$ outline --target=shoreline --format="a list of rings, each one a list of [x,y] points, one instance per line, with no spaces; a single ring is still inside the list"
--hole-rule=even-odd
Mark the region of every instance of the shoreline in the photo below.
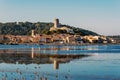
[[[97,45],[120,45],[120,43],[105,43],[107,44],[100,43],[102,44],[98,43],[91,43],[93,44],[89,43],[77,44],[67,44],[53,43],[0,43],[0,45],[42,45],[55,46],[84,46]]]

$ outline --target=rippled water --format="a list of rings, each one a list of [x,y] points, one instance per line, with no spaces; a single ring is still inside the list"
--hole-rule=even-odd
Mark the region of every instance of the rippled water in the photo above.
[[[13,80],[120,80],[120,45],[99,45],[79,46],[58,46],[40,45],[0,45],[0,79]],[[92,56],[85,56],[78,58],[60,57],[61,58],[56,57],[52,57],[54,55],[72,55],[70,54],[78,55],[82,54],[89,55],[89,54]],[[48,55],[52,55],[52,56],[48,56]]]

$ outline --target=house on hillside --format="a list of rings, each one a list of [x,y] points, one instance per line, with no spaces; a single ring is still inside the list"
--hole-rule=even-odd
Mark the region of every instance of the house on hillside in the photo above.
[[[40,35],[35,35],[30,37],[31,42],[35,43],[39,43],[40,39]]]
[[[76,43],[75,39],[73,35],[69,36],[67,36],[66,39],[67,43],[74,44]]]
[[[80,44],[78,43],[83,44],[83,38],[79,35],[74,35],[74,36],[76,43],[77,43]]]
[[[30,37],[31,36],[20,36],[21,42],[23,43],[27,43],[31,42]]]
[[[89,35],[91,36],[84,36],[83,38],[83,42],[84,40],[86,44],[86,42],[91,43],[98,43],[99,37],[100,36],[95,36]]]
[[[62,37],[60,36],[55,36],[52,38],[52,42],[55,43],[62,43],[60,44],[64,43],[64,41]]]
[[[39,41],[41,43],[48,43],[52,42],[52,39],[50,35],[41,35]]]

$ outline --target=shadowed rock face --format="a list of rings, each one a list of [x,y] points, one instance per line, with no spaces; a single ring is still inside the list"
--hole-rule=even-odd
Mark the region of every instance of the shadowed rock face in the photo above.
[[[55,60],[56,60],[60,63],[66,63],[71,61],[72,60],[81,58],[86,57],[91,55],[80,54],[78,55],[68,54],[70,55],[66,54],[60,54],[62,55],[58,54],[51,54],[39,53],[35,53],[31,51],[31,52],[18,53],[20,52],[18,51],[19,52],[12,50],[0,50],[0,63],[4,62],[5,63],[14,63],[15,64],[17,62],[21,64],[23,63],[26,64],[35,63],[40,64],[53,63],[54,61]]]

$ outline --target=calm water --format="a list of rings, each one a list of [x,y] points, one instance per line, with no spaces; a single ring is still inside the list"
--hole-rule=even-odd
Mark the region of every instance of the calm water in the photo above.
[[[0,45],[0,80],[120,80],[120,45],[99,45],[81,46],[58,46],[38,45]],[[58,58],[50,56],[47,55],[68,55],[70,54],[78,55],[80,54],[91,55],[91,56],[76,58],[62,57]]]

